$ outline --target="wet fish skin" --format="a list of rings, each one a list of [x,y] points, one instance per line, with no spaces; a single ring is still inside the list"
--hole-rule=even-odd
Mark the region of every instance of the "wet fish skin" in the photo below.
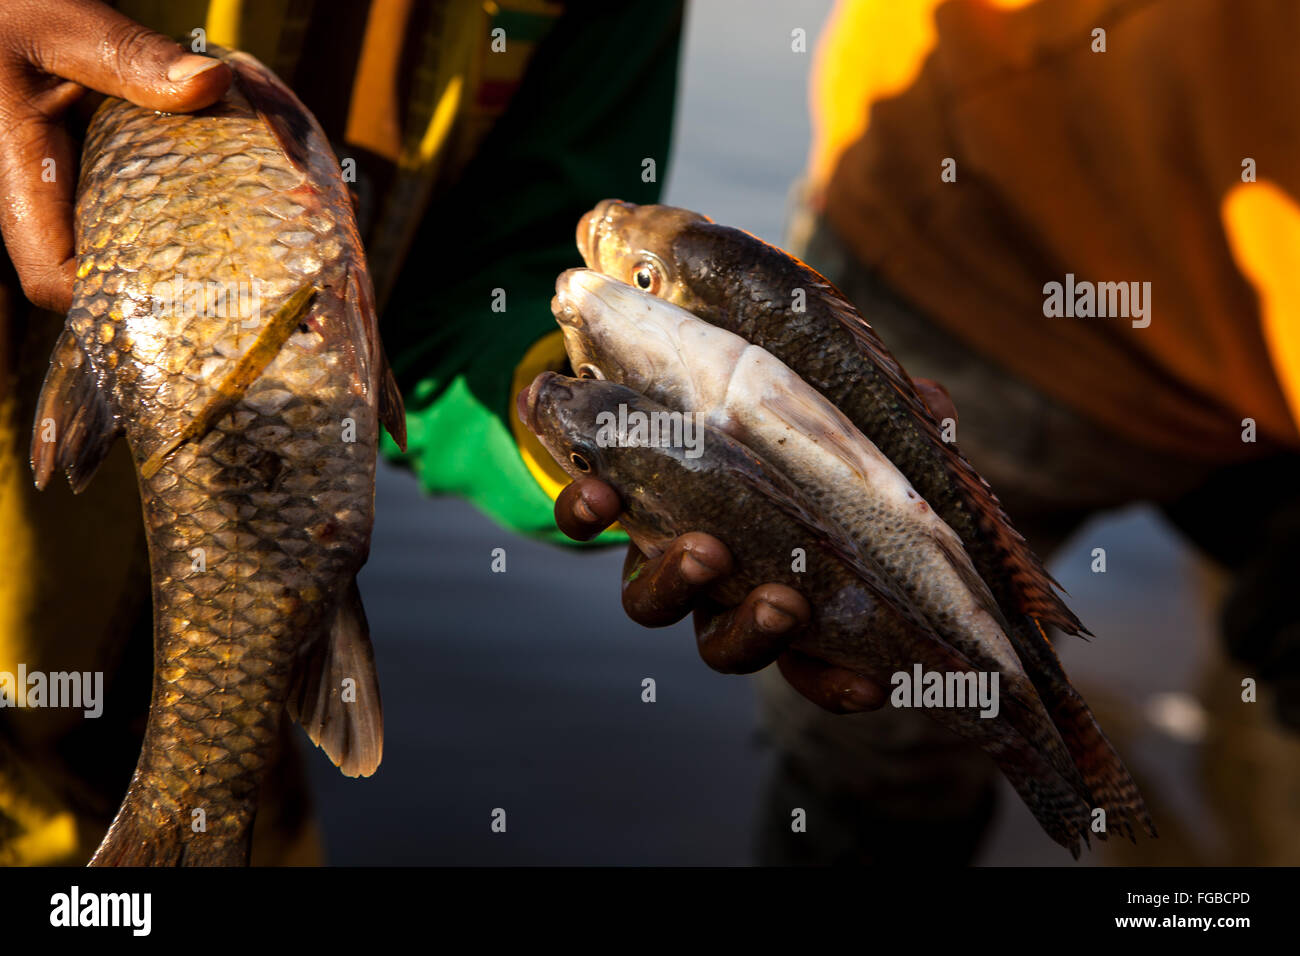
[[[992,592],[1015,607],[1075,634],[1082,626],[1052,589],[1053,583],[1000,510],[992,493],[951,444],[941,441],[930,414],[902,367],[849,302],[826,279],[789,254],[740,230],[718,224],[694,212],[665,206],[640,206],[607,199],[584,216],[577,229],[578,246],[588,266],[653,293],[771,352],[822,393],[888,456],[942,518],[961,536]],[[804,291],[804,309],[792,308],[796,288]],[[636,275],[643,270],[650,275],[651,288],[640,285]]]
[[[348,775],[372,774],[382,756],[382,718],[370,644],[354,578],[369,552],[379,419],[403,442],[400,402],[379,342],[365,258],[337,163],[315,119],[272,73],[247,54],[216,51],[234,69],[235,81],[221,102],[195,115],[163,115],[110,98],[93,118],[83,153],[76,212],[78,267],[74,298],[38,406],[31,459],[38,487],[62,469],[75,490],[84,488],[115,438],[124,433],[136,465],[151,562],[155,632],[154,689],[142,751],[125,799],[91,865],[246,864],[258,791],[287,709]],[[178,273],[194,291],[205,283],[260,284],[260,314],[220,314],[207,290],[182,307],[156,308]],[[339,701],[344,676],[356,682],[356,704]]]
[[[597,272],[575,268],[558,277],[552,310],[563,331],[572,365],[592,375],[626,385],[673,410],[703,415],[710,425],[740,441],[795,483],[820,515],[832,516],[860,555],[888,575],[909,605],[927,621],[936,634],[985,671],[999,671],[1003,687],[1012,687],[1029,708],[1017,729],[1086,797],[1089,792],[1006,635],[1003,614],[972,565],[959,538],[929,507],[899,471],[837,408],[766,350],[665,300]]]
[[[862,558],[841,528],[822,517],[798,488],[756,452],[721,431],[705,425],[702,456],[692,459],[684,448],[599,445],[597,414],[627,405],[628,414],[665,412],[669,409],[626,387],[609,381],[567,378],[547,371],[533,381],[521,403],[525,421],[560,465],[573,477],[595,476],[615,487],[626,509],[618,518],[638,547],[650,557],[661,553],[675,537],[690,530],[717,536],[732,552],[734,572],[714,586],[710,596],[725,606],[736,606],[757,585],[771,581],[796,587],[810,599],[814,621],[792,646],[809,655],[867,675],[888,686],[892,674],[920,664],[926,670],[953,674],[985,669],[936,636],[877,566]],[[925,713],[984,748],[1009,778],[1047,833],[1077,856],[1081,841],[1088,841],[1089,806],[1072,780],[1067,780],[1017,728],[1035,713],[1034,705],[1003,684],[1000,697],[1003,712],[994,718],[980,718],[977,708],[929,708]],[[807,571],[793,572],[789,556],[794,548],[806,549]]]
[[[833,515],[855,544],[881,564],[937,629],[966,653],[1018,672],[1021,666],[1001,630],[1001,612],[971,565],[959,538],[934,513],[892,463],[839,410],[768,351],[665,300],[592,270],[572,269],[558,277],[552,307],[574,367],[627,386],[672,409],[706,415],[709,424],[744,443],[794,481],[822,514]]]
[[[1099,805],[1107,810],[1108,826],[1134,836],[1135,827],[1155,836],[1155,829],[1135,782],[1062,668],[1043,628],[1053,625],[1072,635],[1088,633],[1057,592],[1056,584],[1005,515],[991,489],[951,443],[943,442],[936,423],[905,371],[855,308],[828,280],[791,255],[743,231],[719,224],[691,210],[605,200],[582,217],[576,231],[577,245],[588,267],[649,291],[768,350],[836,405],[896,466],[947,525],[959,535],[979,575],[986,582],[1011,626],[1007,634]],[[796,289],[804,292],[803,311],[793,309]]]

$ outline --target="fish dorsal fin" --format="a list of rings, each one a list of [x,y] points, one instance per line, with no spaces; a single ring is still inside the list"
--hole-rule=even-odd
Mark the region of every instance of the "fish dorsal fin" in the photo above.
[[[927,670],[952,673],[1000,669],[994,659],[976,659],[944,638],[872,556],[861,552],[841,526],[811,507],[804,495],[786,475],[765,461],[759,453],[723,432],[709,435],[714,454],[722,456],[731,475],[808,532],[810,538],[853,572],[881,605],[889,607],[912,631],[915,639],[908,649]],[[1074,793],[1074,803],[1089,792],[1028,677],[1003,673],[1007,679],[1003,700],[1006,720],[1060,777],[1064,787]]]
[[[273,136],[285,156],[297,171],[306,175],[309,169],[311,139],[317,132],[310,114],[292,91],[268,68],[255,58],[245,53],[223,50],[220,57],[234,72],[240,90]]]
[[[862,354],[889,382],[917,421],[924,437],[939,450],[945,465],[982,532],[989,536],[1004,559],[1014,581],[1018,611],[1072,634],[1090,634],[1056,591],[1061,587],[1051,576],[1020,534],[1015,530],[991,488],[960,453],[954,444],[943,440],[933,416],[906,373],[874,330],[834,286],[822,279],[819,291],[841,323],[853,336]]]
[[[56,469],[64,471],[74,494],[85,490],[122,429],[121,422],[107,390],[101,386],[98,374],[73,334],[64,328],[57,341],[38,401],[31,446],[31,462],[36,486],[43,490]]]
[[[348,777],[371,776],[382,761],[383,739],[383,716],[373,652],[359,591],[354,579],[341,597],[328,633],[317,641],[299,667],[287,705],[289,714],[302,725],[308,736]]]

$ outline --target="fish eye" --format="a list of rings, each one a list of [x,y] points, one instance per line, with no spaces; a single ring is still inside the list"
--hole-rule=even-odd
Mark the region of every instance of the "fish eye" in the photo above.
[[[577,372],[578,378],[583,379],[602,380],[603,378],[599,370],[594,366],[588,363],[583,363],[578,367]]]
[[[570,454],[570,461],[577,470],[585,474],[591,472],[591,466],[588,460],[583,456],[575,451]]]
[[[657,294],[661,283],[661,273],[657,265],[645,259],[636,264],[632,273],[632,281],[635,286],[652,294]]]

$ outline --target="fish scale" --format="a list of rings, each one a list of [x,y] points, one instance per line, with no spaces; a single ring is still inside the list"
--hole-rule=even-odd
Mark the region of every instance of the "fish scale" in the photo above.
[[[718,537],[732,554],[732,572],[710,586],[709,596],[723,606],[735,607],[757,586],[771,582],[797,588],[808,598],[813,619],[790,646],[797,651],[870,677],[887,687],[898,672],[910,674],[916,665],[931,673],[973,673],[983,669],[979,662],[933,633],[924,616],[899,595],[888,574],[863,556],[838,523],[824,515],[796,483],[759,452],[720,429],[703,424],[697,458],[679,445],[631,437],[613,442],[600,440],[600,417],[623,407],[629,416],[667,414],[670,409],[623,385],[596,379],[570,379],[544,371],[521,398],[521,415],[553,457],[573,477],[593,476],[613,486],[624,506],[619,522],[645,555],[660,555],[681,533],[702,532]],[[1082,842],[1088,842],[1090,817],[1073,768],[1050,760],[1032,733],[1037,702],[1009,681],[998,690],[999,710],[986,719],[974,705],[929,707],[924,712],[947,728],[979,744],[1000,767],[1048,834],[1077,855]],[[806,569],[795,571],[789,557],[797,548],[806,551]]]
[[[314,119],[267,69],[248,56],[220,51],[236,78],[222,101],[197,115],[162,115],[111,99],[97,113],[86,138],[76,210],[78,262],[74,301],[43,392],[32,450],[38,486],[61,466],[76,490],[84,486],[115,434],[124,433],[137,467],[153,578],[156,673],[148,723],[138,764],[122,807],[93,862],[144,864],[245,863],[260,784],[288,708],[347,774],[368,776],[379,762],[382,728],[373,664],[354,580],[368,553],[380,417],[402,442],[401,405],[379,346],[365,260],[338,165]],[[350,710],[338,701],[341,678],[353,678],[360,699]],[[55,442],[41,439],[43,419],[57,423]]]
[[[838,408],[885,455],[956,534],[1010,626],[1006,633],[1035,687],[1110,828],[1134,836],[1137,827],[1155,836],[1155,829],[1135,781],[1062,668],[1044,628],[1053,626],[1074,634],[1088,633],[1057,592],[1057,585],[1004,512],[992,490],[941,431],[908,375],[871,326],[829,281],[793,256],[751,235],[685,209],[604,200],[580,219],[575,238],[587,266],[644,289],[769,351]]]

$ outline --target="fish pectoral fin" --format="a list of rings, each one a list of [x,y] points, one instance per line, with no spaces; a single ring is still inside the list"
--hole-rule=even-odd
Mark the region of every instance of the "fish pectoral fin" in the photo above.
[[[763,406],[795,432],[813,438],[829,453],[834,455],[867,482],[871,464],[867,459],[875,445],[853,425],[851,421],[827,400],[825,408],[819,408],[811,395],[802,395],[795,391],[785,390],[762,397]]]
[[[302,726],[313,743],[322,748],[334,764],[348,777],[370,777],[381,763],[383,744],[383,716],[372,646],[358,588],[354,579],[340,601],[328,635],[318,641],[300,667],[288,703],[288,711]]]
[[[930,536],[950,566],[976,601],[980,608],[985,611],[1005,634],[1010,631],[1010,626],[986,583],[979,575],[955,531],[950,536],[941,532]]]
[[[32,437],[30,460],[37,489],[44,489],[55,470],[64,470],[74,494],[85,490],[122,429],[120,420],[90,361],[71,332],[65,328],[57,341],[38,401]]]
[[[379,419],[402,450],[406,451],[406,429],[404,403],[387,358],[378,330],[378,316],[370,280],[363,270],[350,268],[348,272],[345,299],[346,320],[343,324],[344,347],[354,358],[356,369],[368,392],[373,392],[377,395]]]
[[[407,441],[404,404],[400,391],[386,358],[381,349],[382,365],[380,392],[379,417],[381,422],[403,452],[407,450]]]
[[[290,295],[260,330],[254,342],[217,386],[213,394],[188,425],[169,436],[149,457],[141,467],[140,474],[145,479],[152,478],[171,454],[185,442],[203,437],[231,407],[238,403],[278,354],[307,311],[317,290],[309,281]]]

